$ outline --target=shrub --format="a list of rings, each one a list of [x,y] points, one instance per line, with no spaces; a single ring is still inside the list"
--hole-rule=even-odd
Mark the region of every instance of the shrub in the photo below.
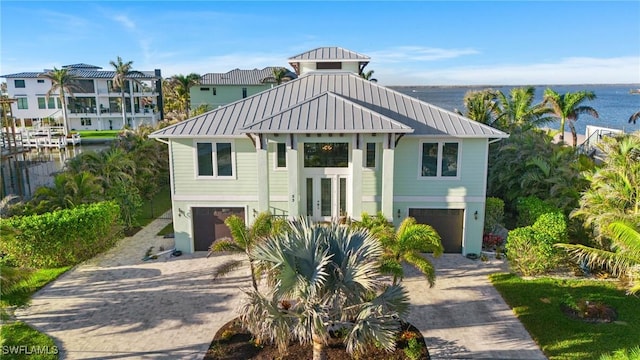
[[[514,269],[523,275],[528,276],[545,273],[556,268],[562,259],[561,252],[552,245],[561,242],[565,242],[567,238],[566,218],[560,212],[542,214],[535,223],[531,226],[517,228],[509,232],[506,245],[507,258]]]
[[[0,253],[4,253],[10,262],[16,266],[31,267],[58,267],[77,264],[109,248],[117,241],[119,229],[118,223],[119,215],[119,206],[113,202],[101,202],[92,204],[78,206],[72,209],[67,209],[36,215],[9,218],[3,221],[7,227],[15,229],[15,235],[4,238],[0,245]]]
[[[516,208],[517,208],[518,215],[517,222],[518,226],[526,226],[533,225],[541,215],[548,213],[559,212],[558,208],[534,196],[527,197],[518,199]]]
[[[493,197],[486,198],[485,209],[485,213],[484,232],[489,233],[493,231],[497,225],[501,224],[503,220],[504,214],[504,201],[501,199]]]

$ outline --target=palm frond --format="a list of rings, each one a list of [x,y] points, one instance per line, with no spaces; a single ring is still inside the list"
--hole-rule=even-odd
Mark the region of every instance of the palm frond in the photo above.
[[[222,252],[226,251],[237,252],[243,252],[246,250],[232,240],[227,238],[214,241],[210,247],[208,252],[207,257],[209,257],[215,252]]]
[[[416,268],[423,273],[423,274],[427,279],[431,288],[434,286],[436,276],[435,269],[431,263],[426,259],[417,253],[413,252],[408,252],[410,253],[405,254],[404,258],[408,263],[412,265]]]
[[[617,276],[621,274],[626,273],[635,265],[637,265],[637,260],[633,258],[629,258],[625,253],[619,252],[614,252],[590,247],[580,244],[566,244],[560,243],[553,245],[565,250],[580,263],[585,263],[589,268],[603,267],[607,269]]]
[[[213,274],[215,279],[219,279],[217,278],[223,277],[245,265],[245,260],[229,260],[216,267]]]

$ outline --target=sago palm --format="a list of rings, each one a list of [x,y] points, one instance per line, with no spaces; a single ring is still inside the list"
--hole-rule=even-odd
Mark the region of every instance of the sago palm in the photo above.
[[[596,99],[595,93],[588,91],[568,92],[562,95],[549,88],[544,91],[543,104],[549,106],[552,110],[551,114],[560,119],[560,140],[564,142],[565,123],[568,123],[573,139],[573,147],[577,147],[577,137],[574,122],[578,120],[579,115],[584,114],[588,114],[597,119],[599,116],[598,112],[590,106],[582,105],[585,101]]]
[[[46,96],[47,101],[55,92],[58,92],[58,96],[62,112],[64,132],[65,136],[69,134],[70,130],[68,121],[66,96],[74,97],[74,92],[79,90],[75,82],[78,78],[66,68],[58,69],[54,67],[54,69],[39,76],[50,80],[52,84],[50,89],[47,91]]]
[[[127,123],[126,112],[126,106],[125,97],[126,87],[129,81],[142,85],[140,81],[134,78],[134,76],[144,76],[143,72],[137,71],[132,69],[133,61],[124,62],[120,56],[117,56],[117,61],[110,61],[110,65],[112,66],[115,73],[112,82],[112,87],[119,90],[121,95],[122,118],[123,122],[123,129]],[[131,99],[133,99],[133,94],[130,94]],[[133,104],[131,104],[132,110],[133,112]]]
[[[231,233],[233,239],[223,239],[213,242],[206,257],[210,256],[215,252],[229,251],[236,252],[242,252],[246,254],[248,259],[251,273],[252,286],[257,292],[260,273],[255,267],[252,259],[250,253],[253,247],[268,236],[274,236],[282,233],[286,231],[288,225],[284,219],[274,216],[268,212],[261,212],[254,220],[250,227],[245,225],[244,219],[234,215],[228,217],[225,222]],[[245,260],[230,260],[216,267],[214,274],[214,279],[223,276],[236,269],[244,265]]]
[[[246,291],[247,299],[240,310],[241,320],[258,339],[273,341],[283,353],[291,340],[297,340],[304,344],[313,344],[313,360],[326,359],[326,346],[330,330],[346,331],[345,342],[348,353],[363,353],[366,346],[374,343],[389,351],[395,349],[395,336],[400,327],[399,319],[406,315],[408,308],[408,295],[401,285],[384,286],[380,281],[379,264],[384,251],[382,245],[365,230],[357,230],[334,223],[328,225],[310,224],[303,220],[291,223],[287,233],[271,237],[256,245],[250,253],[257,265],[267,271],[269,288],[266,296],[253,289]]]

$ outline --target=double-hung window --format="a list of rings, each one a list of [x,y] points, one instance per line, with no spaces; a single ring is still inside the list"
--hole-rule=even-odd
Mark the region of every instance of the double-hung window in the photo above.
[[[459,142],[421,142],[420,147],[421,152],[420,161],[420,177],[425,178],[454,178],[459,176],[460,167],[459,154]]]
[[[234,176],[234,166],[235,162],[233,158],[233,148],[231,142],[197,142],[196,146],[197,156],[197,177],[204,177],[230,178]]]

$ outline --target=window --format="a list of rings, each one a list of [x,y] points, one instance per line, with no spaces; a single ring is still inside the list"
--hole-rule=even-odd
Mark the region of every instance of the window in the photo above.
[[[342,63],[340,62],[320,62],[316,63],[316,69],[320,70],[329,69],[338,69],[336,70],[342,69]]]
[[[279,168],[286,168],[286,144],[284,143],[277,143],[276,156],[276,167]]]
[[[247,88],[242,88],[242,98],[246,98],[247,96]]]
[[[348,167],[349,155],[349,148],[348,143],[304,143],[304,167]]]
[[[16,80],[18,79],[14,80],[14,87],[17,88],[25,88],[25,80]]]
[[[23,98],[17,98],[17,108],[20,109],[28,109],[28,99],[25,97],[21,97]]]
[[[422,155],[421,162],[421,171],[420,175],[423,177],[457,177],[459,169],[459,143],[451,142],[445,142],[431,143],[425,142],[421,144]]]
[[[56,107],[56,98],[52,96],[48,98],[48,108],[51,109],[55,109]],[[60,108],[59,104],[58,107],[59,108]]]
[[[214,96],[218,94],[217,93],[215,86],[212,91]]]
[[[80,118],[81,122],[81,125],[84,126],[90,126],[92,125],[91,120],[91,118],[83,117]]]
[[[232,147],[232,143],[222,143],[199,142],[196,144],[198,167],[198,176],[219,177],[229,177],[233,176],[233,168]]]
[[[208,91],[211,89],[207,87],[201,87],[200,90],[203,91]]]
[[[376,166],[376,143],[367,143],[366,146],[366,152],[365,167],[370,168],[375,168]]]
[[[46,99],[43,97],[39,97],[37,98],[38,104],[38,109],[46,109]]]
[[[44,83],[44,79],[37,79],[37,83]]]

